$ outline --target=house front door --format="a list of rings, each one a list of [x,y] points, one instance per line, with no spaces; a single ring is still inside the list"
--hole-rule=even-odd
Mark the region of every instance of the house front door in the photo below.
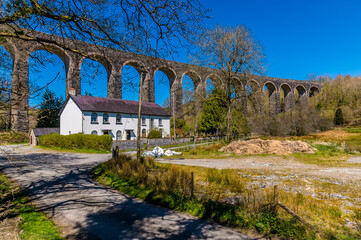
[[[132,130],[126,130],[126,138],[127,140],[131,140],[132,134]]]

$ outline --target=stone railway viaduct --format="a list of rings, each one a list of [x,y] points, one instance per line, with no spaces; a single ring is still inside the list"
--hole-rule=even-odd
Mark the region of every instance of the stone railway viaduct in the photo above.
[[[90,58],[99,62],[104,66],[107,72],[107,94],[109,98],[122,98],[122,86],[121,73],[124,66],[129,65],[137,69],[143,81],[142,91],[143,95],[143,101],[148,102],[155,102],[154,76],[157,71],[163,71],[168,78],[170,85],[170,102],[172,105],[174,97],[175,106],[170,108],[173,115],[173,108],[176,115],[181,114],[182,88],[182,81],[184,76],[187,75],[192,79],[194,86],[196,105],[200,106],[202,103],[201,96],[206,94],[205,88],[207,79],[214,80],[222,76],[221,71],[216,69],[167,60],[114,49],[79,41],[75,41],[68,39],[40,32],[28,32],[31,36],[49,40],[50,41],[36,42],[9,38],[0,42],[0,46],[4,47],[11,55],[13,62],[12,85],[13,90],[12,97],[13,106],[12,111],[12,130],[28,132],[28,120],[29,66],[29,55],[33,52],[39,50],[46,50],[59,56],[64,61],[66,72],[66,92],[68,93],[72,87],[75,89],[77,94],[81,94],[81,64],[84,59]],[[285,79],[262,76],[247,77],[246,84],[243,88],[253,93],[252,97],[263,96],[265,90],[268,90],[269,102],[269,113],[274,114],[292,109],[295,103],[296,91],[299,96],[299,100],[306,100],[322,87],[321,83],[314,82]],[[251,107],[247,105],[246,94],[242,94],[241,99],[245,112]],[[284,104],[281,107],[280,94],[283,90],[284,98]],[[51,43],[50,42],[54,41],[69,48],[65,49],[55,44]],[[262,111],[262,107],[259,107],[259,111]],[[73,49],[77,51],[67,50]]]

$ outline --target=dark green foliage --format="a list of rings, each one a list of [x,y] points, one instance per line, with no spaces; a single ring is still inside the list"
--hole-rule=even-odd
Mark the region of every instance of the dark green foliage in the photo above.
[[[71,149],[90,149],[100,151],[110,151],[112,144],[112,139],[110,135],[100,135],[102,136],[87,134],[82,134],[60,135],[55,133],[53,134],[44,135],[39,137],[39,146],[44,147],[56,148]]]
[[[337,109],[335,113],[334,121],[335,125],[342,125],[344,124],[344,120],[343,113],[341,109],[342,108],[337,108]]]
[[[55,93],[46,88],[45,92],[43,94],[42,98],[43,102],[41,103],[39,112],[37,117],[38,121],[37,123],[37,127],[60,127],[59,112],[62,106],[63,102],[62,98],[60,98],[56,97]]]
[[[215,89],[211,95],[207,98],[203,106],[203,110],[201,114],[201,118],[199,131],[201,132],[214,134],[218,131],[224,131],[224,126],[225,118],[227,110],[227,107],[225,103],[225,98],[224,94],[221,94],[221,92]]]
[[[295,219],[291,218],[288,220],[280,218],[278,214],[274,210],[274,206],[268,206],[264,207],[260,215],[257,220],[258,221],[255,225],[256,231],[262,232],[266,235],[270,236],[275,235],[279,236],[282,239],[315,239],[315,232],[307,232],[305,227],[301,224]]]
[[[162,138],[162,133],[158,130],[154,130],[154,129],[150,131],[148,135],[148,139]]]
[[[178,119],[177,117],[175,122],[176,128],[181,129],[183,129],[186,125],[186,121],[183,119]],[[170,128],[173,128],[174,123],[173,120],[173,116],[170,120]]]

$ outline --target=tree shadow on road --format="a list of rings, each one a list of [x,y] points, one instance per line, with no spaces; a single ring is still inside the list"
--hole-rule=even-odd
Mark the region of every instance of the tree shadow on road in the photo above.
[[[182,214],[135,199],[98,184],[89,178],[88,172],[100,161],[91,161],[87,162],[86,155],[30,154],[22,157],[22,160],[16,161],[11,164],[5,164],[0,155],[0,168],[4,168],[7,174],[14,178],[24,187],[40,210],[47,213],[54,218],[56,222],[61,222],[72,229],[65,237],[69,239],[205,239],[209,238],[216,239],[256,239],[244,236],[239,233],[218,225],[194,218],[185,214]]]

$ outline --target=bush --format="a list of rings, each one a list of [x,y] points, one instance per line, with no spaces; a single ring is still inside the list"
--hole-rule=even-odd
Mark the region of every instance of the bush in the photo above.
[[[110,135],[104,135],[98,136],[96,135],[80,134],[62,135],[55,133],[51,134],[45,135],[39,137],[39,146],[52,148],[57,147],[65,149],[90,149],[100,151],[110,151],[112,144],[112,139]]]
[[[342,125],[344,124],[344,120],[343,113],[341,108],[337,108],[337,110],[336,110],[334,119],[335,125]]]
[[[148,135],[148,139],[161,138],[162,138],[162,133],[158,130],[151,130]]]

